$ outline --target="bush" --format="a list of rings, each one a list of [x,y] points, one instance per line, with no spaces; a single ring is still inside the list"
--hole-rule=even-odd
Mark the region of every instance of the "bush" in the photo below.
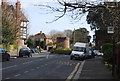
[[[50,53],[55,53],[56,48],[52,48],[50,51]]]
[[[69,55],[71,53],[71,49],[69,48],[63,48],[59,47],[61,48],[54,48],[50,50],[51,53],[62,54]]]
[[[102,48],[102,52],[104,53],[103,58],[103,60],[110,64],[112,64],[112,60],[113,52],[113,45],[109,43],[107,43],[103,45]]]

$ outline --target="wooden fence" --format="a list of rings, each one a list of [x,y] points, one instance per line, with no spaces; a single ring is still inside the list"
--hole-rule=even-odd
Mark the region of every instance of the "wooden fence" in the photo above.
[[[120,78],[120,41],[118,44],[117,42],[116,48],[116,52],[115,65],[115,71],[117,72],[115,72],[118,77]]]

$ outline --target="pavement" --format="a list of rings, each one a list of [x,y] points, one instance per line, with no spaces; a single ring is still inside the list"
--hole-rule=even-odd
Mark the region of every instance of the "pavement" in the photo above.
[[[80,79],[111,79],[109,80],[114,79],[112,76],[112,75],[111,71],[106,67],[108,66],[105,66],[102,62],[102,57],[96,57],[92,59],[89,59],[85,60],[83,67],[81,72],[79,80]]]

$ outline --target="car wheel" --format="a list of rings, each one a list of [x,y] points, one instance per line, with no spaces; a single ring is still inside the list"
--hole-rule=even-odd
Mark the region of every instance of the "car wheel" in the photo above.
[[[10,61],[10,57],[9,57],[5,60]]]
[[[19,57],[24,57],[21,55],[19,55]]]
[[[30,55],[27,56],[30,57]]]
[[[2,58],[2,62],[5,62],[7,60],[3,59]]]
[[[80,61],[84,61],[85,58],[80,58]]]
[[[73,60],[73,57],[71,55],[70,59]]]

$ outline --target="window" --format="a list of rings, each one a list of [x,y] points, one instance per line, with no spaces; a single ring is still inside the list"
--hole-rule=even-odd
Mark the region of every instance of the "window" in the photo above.
[[[85,50],[85,48],[83,47],[75,47],[74,46],[73,51],[77,51],[84,52]]]

